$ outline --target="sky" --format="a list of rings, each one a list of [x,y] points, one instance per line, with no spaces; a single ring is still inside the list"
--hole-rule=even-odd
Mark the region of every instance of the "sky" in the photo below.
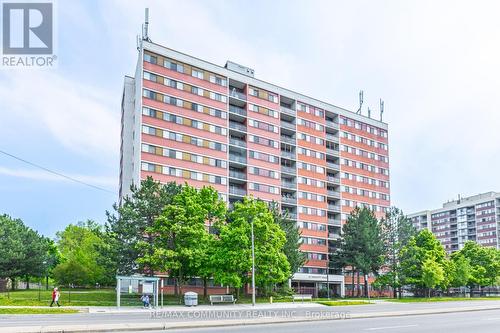
[[[70,223],[91,219],[103,224],[106,220],[105,212],[117,201],[119,166],[120,106],[124,75],[133,75],[137,59],[136,38],[143,20],[145,7],[150,7],[150,38],[156,43],[221,65],[230,60],[255,69],[258,78],[351,110],[357,110],[359,90],[364,90],[364,115],[370,106],[373,117],[378,117],[379,97],[385,101],[384,121],[388,123],[391,177],[391,202],[408,213],[439,207],[444,201],[489,191],[500,191],[500,112],[496,97],[500,88],[500,19],[500,3],[496,1],[359,1],[280,0],[274,1],[166,0],[162,1],[66,0],[56,2],[57,42],[57,69],[0,69],[0,150],[106,190],[100,190],[67,180],[0,154],[0,212],[22,219],[27,225],[50,237]]]

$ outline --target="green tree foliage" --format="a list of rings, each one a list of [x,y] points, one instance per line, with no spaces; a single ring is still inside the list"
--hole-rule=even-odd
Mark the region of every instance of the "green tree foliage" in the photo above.
[[[445,272],[446,266],[446,254],[443,246],[428,229],[424,229],[415,236],[411,238],[406,246],[401,250],[401,266],[403,277],[402,284],[412,286],[417,292],[422,290],[427,287],[423,279],[423,265],[426,260],[429,260],[435,263]],[[444,279],[439,282],[443,282]]]
[[[401,210],[395,207],[391,207],[381,221],[382,233],[385,246],[385,256],[384,273],[377,278],[377,284],[381,286],[388,286],[392,287],[394,299],[397,297],[397,293],[401,294],[401,282],[403,279],[401,265],[401,254],[402,250],[408,243],[411,238],[416,234],[416,230],[410,220],[405,216]]]
[[[63,231],[57,233],[57,243],[61,257],[61,263],[56,266],[53,271],[54,277],[59,284],[73,284],[81,286],[92,286],[98,283],[104,285],[109,285],[113,283],[113,267],[109,267],[101,264],[106,261],[100,257],[104,256],[98,249],[104,246],[105,239],[103,235],[101,226],[89,220],[85,222],[80,222],[75,225],[71,224],[66,227]]]
[[[276,284],[286,281],[290,275],[290,266],[284,251],[286,240],[286,234],[276,222],[272,213],[264,202],[250,197],[245,197],[242,202],[235,203],[234,208],[229,214],[228,223],[218,224],[219,236],[213,258],[215,270],[214,276],[216,281],[239,289],[246,283],[250,282],[250,274],[252,265],[251,252],[251,227],[252,221],[254,226],[255,262],[256,271],[255,276],[256,284],[262,290],[268,290]]]
[[[373,273],[378,273],[384,261],[385,248],[383,239],[381,226],[370,209],[357,207],[352,211],[343,227],[343,237],[337,241],[337,250],[333,253],[332,258],[336,265],[340,265],[344,267],[350,266],[352,270],[365,275]],[[365,279],[365,296],[368,292],[368,281]]]
[[[500,258],[498,250],[491,248],[483,247],[476,243],[469,240],[460,251],[456,252],[452,255],[453,260],[457,261],[463,258],[468,261],[470,268],[470,274],[466,285],[472,287],[477,286],[481,286],[481,287],[495,284],[497,279],[500,275]]]
[[[155,221],[151,227],[146,229],[147,233],[156,235],[153,244],[153,252],[139,259],[138,263],[152,263],[152,267],[164,272],[169,272],[171,276],[175,277],[178,285],[183,284],[189,277],[205,276],[209,275],[209,248],[212,244],[213,235],[209,234],[207,224],[217,224],[224,220],[226,212],[226,205],[219,197],[217,191],[210,187],[204,187],[200,190],[185,184],[177,195],[173,197],[172,202],[165,207],[164,211]],[[142,241],[138,247],[150,245]]]
[[[45,269],[45,263],[47,260],[47,255],[49,248],[49,241],[35,231],[28,227],[19,219],[13,219],[6,215],[0,215],[0,278],[11,278],[13,281],[17,278],[25,278],[29,284],[29,277],[40,277],[44,275]]]
[[[422,274],[421,281],[422,285],[428,288],[428,295],[430,298],[431,290],[443,282],[445,278],[443,266],[439,264],[429,257],[430,258],[426,258],[422,264]]]
[[[452,255],[448,272],[450,274],[449,283],[450,287],[460,287],[468,285],[468,283],[471,277],[471,268],[469,259],[464,256],[460,255]]]
[[[270,205],[270,209],[273,215],[275,221],[281,228],[285,232],[286,240],[283,250],[285,254],[290,265],[290,274],[289,278],[291,278],[306,261],[306,257],[305,253],[300,250],[301,243],[301,234],[296,222],[288,218],[287,214],[283,214],[280,210],[278,202],[272,202]]]
[[[175,195],[180,192],[181,186],[173,182],[163,185],[156,181],[154,181],[152,177],[149,177],[141,182],[140,187],[133,185],[131,187],[131,197],[125,197],[121,207],[116,204],[113,207],[116,215],[107,211],[108,222],[107,229],[110,234],[109,243],[111,245],[110,254],[115,256],[114,261],[116,264],[116,268],[120,274],[145,273],[152,276],[154,272],[154,263],[142,260],[138,266],[138,258],[152,258],[154,247],[154,234],[148,232],[154,225],[156,218],[161,215],[165,207],[171,203]]]

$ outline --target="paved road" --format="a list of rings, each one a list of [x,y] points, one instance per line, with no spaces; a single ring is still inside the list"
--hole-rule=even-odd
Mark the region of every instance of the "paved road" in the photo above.
[[[281,333],[302,333],[306,332],[323,333],[345,333],[360,332],[367,333],[371,332],[392,333],[441,333],[445,332],[452,333],[496,333],[500,332],[500,310],[492,311],[480,311],[474,312],[424,315],[401,317],[394,317],[363,319],[358,319],[282,324],[273,324],[249,326],[225,327],[193,329],[170,330],[167,332],[176,333],[249,333],[258,332]],[[152,333],[163,333],[166,331],[152,331]]]
[[[312,304],[297,305],[285,304],[275,304],[271,305],[259,304],[255,309],[248,305],[226,306],[200,306],[196,308],[184,308],[178,307],[166,308],[155,317],[148,310],[130,309],[124,309],[125,312],[90,313],[39,315],[22,316],[18,315],[0,315],[0,333],[3,327],[28,326],[39,326],[101,324],[131,324],[160,322],[191,322],[203,320],[217,320],[221,319],[230,320],[239,320],[249,318],[255,319],[260,317],[267,318],[288,316],[297,317],[310,317],[318,313],[324,316],[330,313],[348,313],[352,315],[361,314],[379,313],[383,312],[390,313],[405,311],[433,310],[480,306],[488,306],[500,308],[500,301],[466,301],[460,302],[412,303],[397,303],[383,302],[367,305],[329,307]],[[458,315],[465,317],[475,316],[473,312]],[[500,332],[500,321],[497,321],[498,327],[497,332]],[[218,315],[225,316],[219,318]]]

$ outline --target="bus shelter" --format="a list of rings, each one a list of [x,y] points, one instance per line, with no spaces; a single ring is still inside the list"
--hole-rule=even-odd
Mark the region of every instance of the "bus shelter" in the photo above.
[[[152,301],[152,305],[157,308],[159,301],[159,287],[160,278],[156,277],[150,277],[138,275],[134,275],[130,276],[116,276],[116,297],[117,307],[120,308],[122,299],[122,294],[129,295],[137,295],[138,298],[141,295],[146,295],[151,296]]]

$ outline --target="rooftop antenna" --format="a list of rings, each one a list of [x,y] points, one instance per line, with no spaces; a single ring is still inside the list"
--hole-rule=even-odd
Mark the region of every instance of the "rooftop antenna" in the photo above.
[[[383,118],[384,106],[384,102],[381,98],[380,101],[380,120],[381,122]]]
[[[145,21],[142,27],[142,39],[147,41],[150,42],[151,42],[151,40],[148,35],[149,21],[149,8],[145,8]]]
[[[359,108],[357,112],[355,113],[360,114],[361,114],[361,110],[363,102],[363,91],[362,89],[359,93]]]

